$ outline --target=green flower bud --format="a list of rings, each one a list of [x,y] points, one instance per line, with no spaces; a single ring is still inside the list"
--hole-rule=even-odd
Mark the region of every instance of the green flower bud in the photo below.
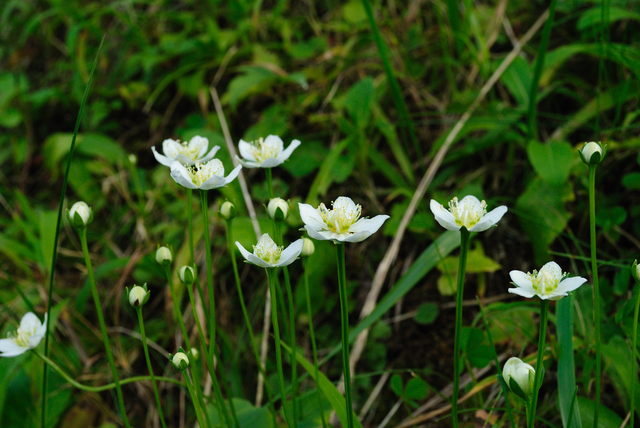
[[[189,359],[187,355],[182,348],[179,348],[179,352],[178,352],[174,355],[170,355],[170,359],[175,368],[176,368],[181,371],[182,371],[188,368],[189,364]]]
[[[145,283],[142,287],[137,285],[133,287],[130,291],[127,289],[129,301],[131,305],[135,307],[139,307],[146,303],[149,300],[150,294],[147,289],[147,285]]]
[[[167,266],[171,264],[172,260],[172,253],[170,249],[166,246],[162,246],[157,249],[156,254],[156,260],[159,264],[163,266]]]
[[[271,219],[275,221],[282,221],[287,218],[289,207],[289,203],[281,198],[274,198],[269,201],[267,208],[268,213]]]
[[[236,209],[235,205],[231,202],[229,201],[225,201],[221,206],[219,212],[219,216],[224,219],[226,220],[230,220],[235,217],[236,213]]]
[[[596,165],[601,162],[601,161],[604,156],[603,149],[600,143],[592,142],[587,142],[582,148],[579,153],[581,158],[585,164],[590,165]]]
[[[93,214],[91,209],[85,202],[79,201],[74,204],[68,212],[69,219],[76,229],[81,229],[86,227],[91,222],[93,218]]]
[[[193,268],[189,266],[185,265],[185,266],[181,267],[179,271],[179,277],[182,283],[189,285],[193,284],[195,280],[195,272]]]

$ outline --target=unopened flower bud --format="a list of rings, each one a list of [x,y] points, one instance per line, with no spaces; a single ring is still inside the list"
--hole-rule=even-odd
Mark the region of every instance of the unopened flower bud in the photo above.
[[[85,202],[79,201],[74,204],[69,211],[69,218],[73,225],[78,229],[84,228],[91,222],[93,218],[93,214],[91,209]]]
[[[308,238],[303,238],[303,246],[301,254],[301,256],[306,257],[310,256],[311,255],[315,252],[315,248],[314,244],[312,240]]]
[[[182,283],[189,285],[193,284],[193,283],[195,279],[195,272],[193,268],[189,266],[185,265],[186,266],[181,267],[179,271],[179,277]]]
[[[178,370],[186,370],[189,365],[189,359],[187,355],[187,354],[182,351],[182,348],[180,348],[181,351],[172,356],[170,356],[172,363]]]
[[[172,254],[171,250],[167,247],[166,246],[162,246],[157,249],[156,254],[156,260],[160,265],[167,266],[171,264],[172,260]]]
[[[523,362],[518,358],[512,357],[504,364],[502,375],[505,382],[511,391],[515,394],[526,400],[532,395],[535,376],[535,369],[530,365]]]
[[[147,289],[146,285],[145,283],[143,287],[135,285],[128,293],[129,301],[132,306],[136,307],[140,307],[148,301],[150,294]]]
[[[235,205],[231,202],[229,201],[225,201],[221,206],[219,212],[220,217],[226,220],[230,220],[235,217],[236,213],[236,209]]]
[[[637,260],[635,260],[632,266],[632,270],[631,272],[633,277],[636,281],[640,282],[640,267],[638,264]]]
[[[194,360],[197,360],[199,357],[199,351],[195,348],[191,348],[189,352]]]
[[[280,198],[274,198],[269,201],[267,208],[268,213],[271,218],[275,221],[282,221],[286,218],[288,214],[289,206],[288,202]]]
[[[603,150],[600,143],[592,142],[588,142],[581,148],[580,155],[583,161],[588,165],[596,165],[600,163],[603,157]]]
[[[135,166],[137,164],[137,160],[138,160],[136,155],[134,154],[129,154],[128,157],[129,162],[133,165]]]

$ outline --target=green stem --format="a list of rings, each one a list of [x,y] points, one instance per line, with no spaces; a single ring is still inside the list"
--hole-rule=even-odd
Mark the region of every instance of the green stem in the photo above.
[[[461,238],[457,288],[456,297],[456,317],[454,341],[454,379],[452,395],[452,415],[453,427],[457,428],[458,424],[458,400],[460,376],[460,358],[462,319],[462,307],[465,275],[470,236],[470,233],[466,227],[461,227],[460,232]]]
[[[266,180],[267,180],[268,196],[269,200],[273,198],[273,194],[272,177],[272,172],[271,168],[265,168]]]
[[[541,384],[543,369],[543,365],[547,325],[549,300],[541,300],[540,315],[540,326],[539,333],[538,350],[535,371],[535,375],[531,403],[528,415],[527,428],[534,428],[535,417],[536,413],[539,391]]]
[[[291,354],[292,387],[292,409],[293,427],[297,428],[297,419],[298,415],[297,406],[298,405],[296,397],[297,391],[297,364],[295,338],[295,315],[292,289],[287,266],[284,266],[283,269],[288,303],[290,328]]]
[[[187,369],[181,371],[182,373],[194,406],[195,411],[199,426],[203,427],[207,426],[204,419],[204,412],[196,393],[195,392],[190,378]]]
[[[636,301],[634,311],[633,326],[632,349],[632,362],[631,373],[637,373],[636,368],[636,364],[637,334],[638,320],[640,308],[640,289],[639,289],[636,297]],[[635,386],[633,381],[631,387],[630,410],[630,428],[634,428],[635,413]]]
[[[272,322],[275,340],[276,359],[282,405],[285,418],[289,427],[291,427],[290,418],[286,408],[286,390],[284,382],[284,376],[281,351],[280,334],[277,310],[277,305],[273,303],[277,301],[276,282],[277,269],[265,269],[267,273],[268,281],[272,300]]]
[[[101,392],[116,388],[116,383],[110,383],[102,386],[94,387],[84,385],[78,382],[64,371],[63,369],[49,358],[34,349],[31,351],[41,359],[48,366],[49,366],[69,383],[69,384],[78,389],[89,392]],[[120,385],[151,380],[150,376],[137,376],[128,378],[120,380]],[[180,386],[184,386],[184,384],[176,379],[165,377],[155,377],[157,381],[172,383]]]
[[[223,412],[223,416],[228,427],[234,426],[229,415],[227,407],[224,403],[224,399],[220,385],[220,381],[219,383],[216,377],[212,377],[213,381],[214,392],[217,398],[216,398],[221,404]],[[230,409],[231,409],[232,417],[236,427],[239,428],[239,423],[235,409],[232,399],[231,394],[228,394],[228,401]],[[221,378],[222,378],[221,382],[225,383],[226,379],[224,373],[224,369],[220,373]],[[216,357],[220,362],[220,359],[216,352],[211,358],[212,362]],[[214,347],[214,352],[216,351]]]
[[[166,425],[163,413],[159,394],[149,354],[143,320],[142,312],[140,307],[135,307],[139,322],[140,329],[142,340],[143,347],[151,381],[156,401],[161,423],[164,428],[166,428]]]
[[[194,239],[193,226],[193,189],[187,189],[187,197],[188,225],[189,233],[188,237],[189,241],[190,261],[190,264],[194,269],[197,272],[194,253],[195,253]],[[204,294],[202,289],[200,283],[198,276],[196,276],[195,281],[198,291],[200,298],[204,303]],[[206,311],[205,314],[206,317]]]
[[[481,315],[487,334],[488,341],[491,345],[492,352],[495,366],[498,373],[501,373],[499,359],[498,361],[498,356],[488,323],[482,303],[479,297],[475,296],[479,306]],[[502,389],[509,418],[511,428],[516,426],[514,421],[511,407],[508,395],[509,390],[502,384]]]
[[[310,337],[312,348],[315,373],[314,379],[316,379],[317,396],[318,400],[318,406],[321,418],[323,428],[327,428],[322,405],[321,392],[317,379],[318,379],[318,361],[316,344],[313,323],[311,302],[309,288],[308,270],[307,261],[308,257],[302,257],[304,272],[304,280],[306,301],[308,317],[309,329]]]
[[[595,337],[596,361],[596,393],[594,415],[594,427],[598,427],[598,410],[600,402],[601,386],[601,324],[599,283],[597,266],[596,249],[596,236],[595,193],[595,179],[596,165],[589,165],[589,203],[590,225],[590,237],[591,257],[593,288],[593,298]]]
[[[226,221],[227,241],[228,248],[233,268],[237,291],[246,326],[250,339],[252,349],[261,375],[263,379],[266,379],[266,372],[260,361],[258,346],[253,333],[251,323],[246,306],[243,295],[235,253],[235,246],[233,243],[232,229],[231,227],[232,219]],[[267,389],[267,394],[270,394],[268,387]]]
[[[126,427],[130,427],[126,414],[123,397],[115,364],[111,350],[109,338],[103,316],[102,308],[99,295],[96,287],[94,275],[88,249],[86,235],[86,227],[81,229],[79,234],[90,285],[98,318],[100,325],[107,356],[112,372],[115,384],[119,407]]]
[[[211,250],[209,232],[208,205],[207,198],[207,190],[200,190],[204,229],[205,246],[206,264],[207,282],[209,297],[209,324],[210,334],[209,353],[213,356],[216,344],[215,337],[216,333],[215,312],[215,302],[213,286],[212,264],[211,255]]]
[[[338,283],[339,289],[341,312],[342,342],[343,366],[343,370],[345,390],[345,396],[347,419],[347,424],[348,428],[353,428],[353,416],[351,390],[351,378],[349,360],[349,326],[348,311],[347,290],[346,277],[345,256],[344,243],[335,243],[337,252]]]
[[[182,314],[179,307],[179,303],[176,296],[170,270],[169,265],[164,266],[165,274],[167,279],[171,294],[173,303],[174,314],[180,326],[183,336],[185,344],[187,349],[191,349],[190,341],[188,337],[188,333],[184,322]],[[180,346],[179,342],[177,345]]]

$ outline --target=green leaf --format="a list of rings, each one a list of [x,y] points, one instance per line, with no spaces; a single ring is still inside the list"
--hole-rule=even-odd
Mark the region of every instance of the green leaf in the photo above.
[[[631,190],[640,190],[640,173],[636,172],[632,172],[623,176],[622,181],[623,186],[628,189]]]
[[[578,21],[577,28],[580,32],[594,26],[600,26],[602,22],[602,9],[599,5],[584,12]],[[614,23],[620,20],[631,20],[640,21],[640,13],[634,12],[630,10],[627,10],[609,5],[607,5],[608,23],[610,26]],[[633,25],[630,22],[629,25]]]
[[[572,163],[575,159],[575,154],[573,149],[568,143],[560,141],[552,141],[546,144],[542,144],[532,140],[527,147],[527,154],[532,165],[537,174],[544,180],[555,185],[559,185],[567,181]]]
[[[239,68],[243,73],[234,78],[230,83],[227,91],[222,98],[222,102],[229,104],[231,108],[235,108],[240,101],[257,92],[263,87],[275,81],[277,77],[273,72],[263,67],[251,66],[244,66]]]
[[[581,428],[582,425],[578,403],[575,399],[576,391],[577,387],[575,377],[574,347],[573,342],[574,329],[573,318],[573,309],[574,297],[572,294],[559,300],[556,307],[556,325],[559,347],[557,379],[558,385],[558,403],[564,427]],[[570,414],[572,420],[569,421]]]
[[[256,407],[246,400],[238,398],[231,398],[238,418],[238,420],[240,427],[263,428],[275,428],[273,424],[273,419],[269,412],[268,408],[264,407]],[[211,421],[214,426],[224,426],[224,420],[218,414],[217,406],[212,403],[207,406],[207,409]],[[227,401],[225,404],[228,407]]]
[[[318,375],[316,379],[316,373],[315,366],[310,362],[300,353],[296,353],[296,358],[297,360],[315,381],[324,395],[329,401],[343,426],[347,426],[347,414],[345,398],[327,378],[322,372],[318,371]],[[353,411],[353,419],[354,427],[359,428],[363,428],[356,414]],[[282,343],[282,347],[288,352],[292,352],[286,344]]]
[[[519,106],[524,107],[528,105],[529,101],[529,92],[532,82],[532,73],[528,63],[524,58],[517,56],[501,77],[501,81],[506,85],[510,92],[516,100]]]
[[[414,320],[419,324],[427,325],[431,324],[435,321],[439,314],[439,306],[436,304],[431,302],[427,302],[420,305],[417,310]]]
[[[367,77],[354,84],[348,91],[344,103],[345,108],[355,123],[357,128],[360,130],[364,129],[368,123],[370,114],[372,109],[371,105],[373,101],[374,85],[373,79],[371,77]]]
[[[622,419],[613,411],[600,403],[599,408],[598,428],[618,428],[622,426]],[[595,424],[593,419],[595,408],[595,402],[585,397],[579,396],[578,395],[577,400],[580,411],[580,416],[585,427],[590,428]]]
[[[428,394],[429,389],[427,383],[421,378],[416,376],[410,379],[407,384],[405,388],[405,396],[410,399],[415,400],[421,400],[425,398]]]
[[[402,397],[403,393],[403,382],[401,376],[398,374],[394,374],[391,379],[390,382],[390,386],[392,390],[398,397]]]

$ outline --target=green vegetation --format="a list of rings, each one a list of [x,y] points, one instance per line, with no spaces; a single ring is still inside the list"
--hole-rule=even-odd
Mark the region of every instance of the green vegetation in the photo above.
[[[325,427],[331,418],[358,427],[453,426],[451,405],[456,317],[456,284],[464,283],[460,331],[460,383],[457,427],[527,425],[525,401],[508,388],[495,365],[515,356],[536,368],[536,355],[544,355],[534,407],[535,426],[582,427],[615,427],[640,421],[640,382],[635,368],[639,287],[630,271],[640,252],[640,8],[638,0],[471,1],[435,0],[265,1],[129,0],[106,2],[5,0],[0,12],[0,337],[16,330],[24,313],[34,312],[41,322],[48,309],[49,336],[35,351],[0,360],[0,427],[70,427],[161,426],[157,397],[167,426],[285,427],[292,416],[298,428]],[[362,206],[362,216],[390,215],[380,230],[361,242],[345,244],[338,263],[333,242],[316,240],[314,254],[283,269],[271,268],[273,283],[268,284],[264,270],[243,261],[233,241],[250,251],[265,231],[286,247],[304,234],[298,203],[328,203],[346,195]],[[229,175],[235,165],[230,146],[272,135],[301,142],[287,161],[273,169],[245,168],[229,185],[194,196],[171,178],[170,171],[153,157],[167,138],[186,141],[197,135],[207,138]],[[530,273],[551,261],[588,282],[565,298],[549,302],[545,341],[539,337],[541,302],[510,294],[512,269]],[[441,203],[469,194],[487,201],[487,211],[505,204],[509,210],[495,227],[471,235],[461,264],[460,233],[442,229],[429,208],[431,198]],[[264,337],[265,304],[270,284],[276,292],[281,345],[277,363],[273,327]],[[84,241],[64,213],[77,201],[85,201],[94,213]],[[589,141],[601,141],[606,150],[592,177],[577,152]],[[352,416],[344,400],[342,333],[350,337]],[[143,308],[144,333],[124,288],[147,284],[150,294]],[[288,217],[275,228],[266,210],[271,194],[289,200]],[[191,359],[190,342],[200,354],[187,368],[175,369],[168,358],[182,346]],[[237,215],[229,222],[215,214],[227,199],[235,204]],[[173,252],[170,266],[156,263],[157,245],[167,245]],[[181,266],[196,266],[195,287],[177,275]],[[594,306],[592,270],[597,266],[600,306]],[[591,236],[590,185],[595,195],[595,234]],[[266,342],[264,369],[257,363]],[[153,367],[157,389],[155,394],[148,367]],[[147,337],[148,357],[140,341]]]

